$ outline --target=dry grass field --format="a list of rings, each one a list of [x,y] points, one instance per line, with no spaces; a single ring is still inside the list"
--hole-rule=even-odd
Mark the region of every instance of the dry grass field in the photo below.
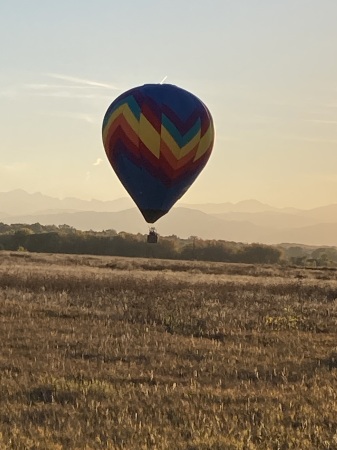
[[[0,252],[0,378],[0,449],[109,449],[236,450],[337,449],[337,272],[332,270],[169,261]]]

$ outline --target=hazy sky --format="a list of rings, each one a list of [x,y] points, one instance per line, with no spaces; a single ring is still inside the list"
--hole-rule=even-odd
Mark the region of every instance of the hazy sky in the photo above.
[[[252,198],[278,206],[313,207],[337,201],[337,0],[103,0],[0,0],[0,192],[18,188],[60,197],[73,196],[106,200],[126,196],[125,192],[106,159],[101,139],[101,123],[107,107],[122,91],[144,83],[159,82],[167,75],[167,82],[178,85],[196,94],[207,104],[214,118],[216,129],[216,143],[209,163],[182,201],[191,203],[237,201]]]

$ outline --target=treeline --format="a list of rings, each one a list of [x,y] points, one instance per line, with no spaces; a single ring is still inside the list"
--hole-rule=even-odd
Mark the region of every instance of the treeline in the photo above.
[[[283,251],[286,258],[290,263],[297,266],[330,267],[337,267],[337,247],[326,247],[328,246],[321,247],[299,246],[283,245]]]
[[[201,260],[206,261],[274,264],[281,262],[282,251],[276,247],[259,244],[245,244],[214,240],[203,240],[193,236],[188,239],[181,239],[176,236],[160,237],[157,244],[147,244],[145,235],[139,234],[135,235],[123,232],[118,233],[114,230],[108,230],[100,232],[88,231],[80,231],[66,225],[58,226],[43,226],[39,224],[27,225],[19,224],[7,225],[0,222],[0,250],[39,252],[50,253],[83,254],[137,257],[147,257],[171,259]]]

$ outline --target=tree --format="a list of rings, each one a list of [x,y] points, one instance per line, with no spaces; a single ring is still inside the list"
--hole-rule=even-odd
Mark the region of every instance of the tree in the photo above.
[[[278,248],[260,244],[251,244],[243,249],[240,253],[240,259],[244,262],[249,263],[272,264],[280,262],[281,252]]]
[[[334,247],[321,247],[317,249],[316,249],[311,253],[311,257],[317,260],[318,265],[326,265],[329,261],[336,262],[337,262],[337,249]]]

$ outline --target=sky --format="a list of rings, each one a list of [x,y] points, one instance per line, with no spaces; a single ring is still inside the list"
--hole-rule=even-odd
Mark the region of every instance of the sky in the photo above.
[[[113,200],[127,195],[105,156],[101,135],[102,120],[110,103],[125,90],[143,84],[165,82],[177,85],[194,93],[207,105],[212,114],[216,130],[216,139],[212,155],[206,167],[181,201],[185,203],[207,203],[236,202],[252,198],[279,207],[289,206],[309,208],[337,202],[337,0],[123,0],[0,0],[0,192],[22,189],[62,198],[71,196],[86,199]]]

